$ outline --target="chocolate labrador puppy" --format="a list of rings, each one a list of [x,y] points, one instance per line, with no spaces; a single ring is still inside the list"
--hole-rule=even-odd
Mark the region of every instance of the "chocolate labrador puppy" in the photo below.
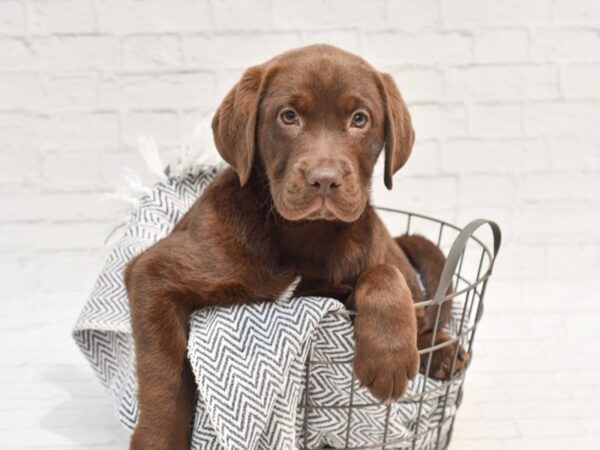
[[[430,346],[434,310],[415,309],[412,303],[434,293],[445,259],[435,245],[418,236],[391,237],[369,203],[370,182],[377,158],[384,152],[386,186],[391,189],[393,176],[409,158],[414,138],[410,115],[391,76],[379,72],[359,57],[330,46],[316,45],[289,51],[261,65],[249,68],[223,101],[212,120],[216,148],[231,167],[221,172],[168,236],[132,260],[124,272],[129,296],[139,384],[139,419],[131,440],[131,449],[188,449],[188,429],[194,408],[195,384],[186,355],[189,315],[200,307],[276,300],[299,275],[302,279],[296,293],[344,297],[357,312],[354,324],[356,343],[354,369],[357,377],[381,402],[400,398],[419,368],[418,348]],[[447,378],[455,348],[454,343],[435,352],[431,368],[432,377]],[[462,370],[468,355],[460,348],[456,370]],[[441,325],[448,319],[450,303],[446,301],[441,317]],[[451,339],[445,332],[437,332],[436,344]],[[420,271],[427,291],[422,293],[416,273]]]

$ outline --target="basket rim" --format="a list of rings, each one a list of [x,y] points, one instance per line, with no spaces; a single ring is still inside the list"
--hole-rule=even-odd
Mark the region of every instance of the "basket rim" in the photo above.
[[[460,280],[467,284],[465,287],[445,295],[439,300],[430,298],[414,303],[415,308],[423,308],[452,300],[474,289],[485,282],[490,278],[497,255],[497,250],[491,251],[489,247],[480,239],[470,232],[468,239],[476,242],[482,248],[482,254],[480,266],[483,264],[484,256],[487,256],[489,264],[486,270],[482,273],[480,273],[475,281],[469,283],[463,276],[457,276]],[[408,227],[410,227],[410,218],[416,217],[441,224],[440,231],[444,227],[448,227],[460,233],[467,228],[470,224],[462,228],[444,220],[422,214],[400,209],[388,207],[373,205],[374,210],[403,214],[409,218]],[[332,311],[331,314],[337,314],[355,316],[357,311],[346,309],[341,309],[336,311]],[[495,223],[486,220],[485,222],[490,223],[497,227]]]

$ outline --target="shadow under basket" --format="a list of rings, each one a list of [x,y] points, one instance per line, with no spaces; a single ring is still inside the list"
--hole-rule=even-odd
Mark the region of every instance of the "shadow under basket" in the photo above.
[[[425,236],[440,247],[447,256],[437,291],[433,298],[415,304],[415,308],[433,309],[435,317],[433,344],[419,352],[426,368],[410,383],[404,396],[394,403],[384,404],[377,402],[355,378],[352,369],[353,361],[347,357],[348,353],[338,352],[344,356],[336,359],[336,351],[319,346],[331,341],[331,336],[321,338],[320,334],[335,332],[335,327],[320,327],[310,350],[306,365],[306,380],[298,410],[298,435],[297,448],[304,450],[324,448],[349,449],[445,449],[449,446],[457,411],[461,403],[465,378],[468,368],[446,380],[433,379],[430,374],[432,353],[440,348],[453,346],[452,374],[458,357],[457,341],[468,354],[472,362],[474,340],[478,325],[483,313],[483,299],[501,241],[501,231],[496,223],[481,219],[473,221],[462,229],[446,222],[422,215],[386,208],[376,208],[392,235],[408,233]],[[439,319],[442,305],[452,301],[452,312],[449,322],[442,327]],[[436,333],[442,329],[449,332],[453,339],[433,346]],[[489,236],[480,236],[482,225],[488,225],[492,232],[491,247],[486,246]],[[352,315],[354,312],[343,310],[329,315]],[[332,426],[337,428],[332,434]]]

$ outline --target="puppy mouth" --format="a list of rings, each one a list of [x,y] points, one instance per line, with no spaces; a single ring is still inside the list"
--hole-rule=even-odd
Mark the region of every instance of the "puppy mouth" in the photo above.
[[[333,221],[352,222],[358,219],[361,213],[360,208],[353,208],[347,211],[340,208],[329,198],[325,196],[316,198],[307,205],[300,207],[290,207],[287,203],[284,198],[282,198],[277,209],[284,218],[291,221],[307,220],[314,221],[318,220]]]
[[[306,220],[328,220],[326,221],[342,220],[327,206],[327,202],[324,200],[319,208],[308,213],[304,218]]]

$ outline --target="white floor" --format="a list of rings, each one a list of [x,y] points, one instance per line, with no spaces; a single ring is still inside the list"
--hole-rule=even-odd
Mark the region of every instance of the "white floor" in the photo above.
[[[469,450],[524,449],[600,449],[600,349],[596,329],[600,323],[600,315],[592,297],[575,323],[572,315],[565,321],[562,313],[544,312],[538,314],[522,313],[505,298],[501,308],[493,307],[500,302],[501,287],[490,283],[488,305],[480,330],[473,364],[468,374],[465,396],[457,421],[451,449]],[[3,303],[0,319],[0,447],[4,450],[29,448],[60,449],[123,449],[127,447],[128,433],[117,422],[112,411],[111,402],[71,340],[70,329],[86,296],[85,291],[42,295]]]

